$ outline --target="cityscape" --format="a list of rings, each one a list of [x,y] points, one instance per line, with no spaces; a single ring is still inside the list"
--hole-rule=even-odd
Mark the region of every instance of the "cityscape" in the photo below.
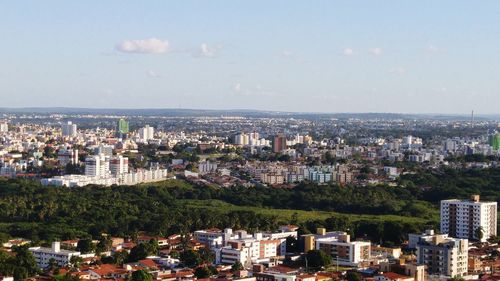
[[[500,281],[500,244],[498,203],[500,199],[500,99],[497,75],[500,22],[500,1],[338,1],[262,1],[195,0],[97,1],[24,0],[0,3],[0,209],[0,281],[467,281]]]

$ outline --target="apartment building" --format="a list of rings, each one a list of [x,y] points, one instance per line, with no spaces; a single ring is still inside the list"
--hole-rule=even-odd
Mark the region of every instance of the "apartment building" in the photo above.
[[[459,276],[463,276],[467,274],[468,264],[468,239],[451,238],[446,234],[433,234],[430,230],[424,235],[420,236],[416,245],[417,263],[427,267],[427,273],[431,275],[447,276],[452,277]]]
[[[364,241],[351,241],[350,237],[347,233],[338,231],[334,232],[326,232],[326,229],[318,227],[317,234],[309,235],[304,235],[305,251],[313,250],[314,249],[323,251],[332,256],[333,260],[340,265],[353,266],[357,266],[371,258],[371,243]]]
[[[54,259],[58,266],[62,267],[68,265],[70,261],[72,256],[80,256],[80,252],[76,251],[65,250],[60,248],[60,242],[53,242],[51,248],[39,247],[32,247],[28,249],[33,255],[38,266],[38,267],[43,269],[48,267],[50,259]]]
[[[492,236],[497,236],[497,202],[480,202],[480,198],[479,195],[473,195],[470,200],[460,200],[454,199],[441,201],[440,211],[441,223],[441,232],[446,233],[452,237],[474,240],[479,240],[483,243]],[[478,235],[479,229],[481,230],[482,234],[481,240]]]

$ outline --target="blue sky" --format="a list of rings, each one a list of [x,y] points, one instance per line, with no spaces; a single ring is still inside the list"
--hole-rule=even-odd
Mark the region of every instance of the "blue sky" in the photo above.
[[[478,114],[499,113],[500,97],[500,1],[494,1],[289,1],[46,1],[0,1],[0,106],[24,107],[37,106],[151,108],[260,109],[286,111],[332,112],[469,113],[473,108]]]

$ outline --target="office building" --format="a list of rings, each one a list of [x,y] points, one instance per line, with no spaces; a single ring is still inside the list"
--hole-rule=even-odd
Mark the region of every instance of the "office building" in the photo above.
[[[491,147],[492,145],[493,150],[497,150],[496,151],[500,150],[500,133],[496,133],[496,134],[491,136],[490,143]]]
[[[73,137],[77,135],[77,125],[72,123],[73,122],[69,121],[65,124],[63,124],[61,125],[62,135],[64,137]]]
[[[480,202],[480,198],[479,195],[473,195],[470,200],[460,200],[454,199],[441,201],[440,213],[441,219],[441,232],[447,234],[451,237],[485,241],[491,237],[497,235],[497,202]],[[482,233],[482,237],[478,237],[480,231]]]
[[[124,135],[128,133],[129,131],[129,122],[123,119],[120,119],[117,123],[117,132]]]
[[[424,234],[420,236],[413,234],[417,239],[416,245],[417,263],[427,267],[427,273],[431,275],[455,277],[467,275],[468,265],[468,239],[451,238],[446,234],[435,234],[431,229]]]

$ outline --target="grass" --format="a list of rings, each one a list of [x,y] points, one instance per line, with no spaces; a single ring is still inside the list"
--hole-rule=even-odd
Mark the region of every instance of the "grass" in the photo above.
[[[323,220],[332,217],[336,217],[347,216],[352,222],[361,221],[402,221],[408,223],[424,223],[429,221],[428,219],[415,217],[410,217],[394,215],[378,215],[356,214],[348,214],[336,212],[322,211],[311,211],[287,209],[276,209],[260,207],[244,206],[239,206],[218,200],[200,200],[186,199],[179,202],[190,208],[196,208],[222,211],[228,213],[234,211],[251,211],[262,215],[275,216],[280,219],[289,220],[296,213],[299,222],[304,222],[312,220]]]

